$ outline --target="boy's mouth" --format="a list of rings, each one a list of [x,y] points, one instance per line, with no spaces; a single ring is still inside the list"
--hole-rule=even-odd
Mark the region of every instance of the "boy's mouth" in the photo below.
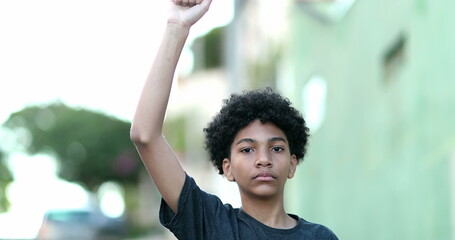
[[[276,179],[276,178],[272,173],[268,172],[262,172],[258,174],[253,178],[260,181],[270,181]]]

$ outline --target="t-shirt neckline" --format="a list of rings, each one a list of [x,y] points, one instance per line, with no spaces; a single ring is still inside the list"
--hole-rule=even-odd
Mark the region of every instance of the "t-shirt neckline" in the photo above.
[[[301,227],[302,225],[302,221],[297,215],[291,214],[288,213],[289,216],[296,220],[297,220],[297,224],[294,227],[287,229],[274,228],[267,225],[259,221],[251,216],[247,213],[241,208],[239,208],[239,212],[238,217],[242,220],[251,225],[255,225],[269,232],[271,232],[279,234],[291,234],[298,231]]]

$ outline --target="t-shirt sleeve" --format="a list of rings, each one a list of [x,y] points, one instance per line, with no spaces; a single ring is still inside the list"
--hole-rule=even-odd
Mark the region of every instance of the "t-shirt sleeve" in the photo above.
[[[230,235],[231,226],[228,226],[228,219],[230,214],[219,198],[200,189],[192,178],[186,174],[185,182],[179,197],[177,214],[174,213],[162,198],[161,203],[159,217],[162,225],[167,228],[179,239],[216,239],[217,236],[223,238]]]

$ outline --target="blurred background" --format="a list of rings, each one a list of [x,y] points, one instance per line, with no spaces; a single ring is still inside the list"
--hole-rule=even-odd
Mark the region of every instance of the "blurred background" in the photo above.
[[[227,182],[209,163],[203,147],[203,129],[231,92],[270,86],[285,94],[305,116],[312,134],[307,155],[298,168],[296,177],[289,181],[286,190],[286,209],[310,221],[322,223],[332,229],[340,239],[402,239],[455,240],[455,69],[455,16],[451,12],[455,5],[454,1],[405,0],[401,1],[311,0],[215,0],[208,14],[194,26],[180,61],[165,123],[165,134],[186,169],[204,190],[219,195],[222,200],[240,207],[236,186]],[[15,1],[0,0],[0,103],[0,239],[175,239],[158,222],[160,197],[144,168],[129,137],[130,124],[143,85],[166,23],[167,1],[69,0]]]

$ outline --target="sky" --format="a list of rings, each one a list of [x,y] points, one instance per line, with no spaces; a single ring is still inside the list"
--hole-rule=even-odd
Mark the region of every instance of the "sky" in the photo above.
[[[71,106],[79,106],[101,111],[125,120],[131,121],[140,92],[166,24],[167,0],[72,0],[20,0],[14,1],[0,0],[0,94],[0,124],[7,120],[10,114],[30,105],[45,104],[55,101],[61,101]],[[228,24],[232,18],[233,0],[213,1],[210,11],[192,28],[189,41],[217,26]],[[188,59],[183,56],[182,61]]]
[[[0,124],[4,123],[11,114],[31,105],[43,105],[59,101],[71,106],[92,109],[128,121],[132,119],[139,96],[165,27],[168,0],[39,0],[0,0]],[[10,228],[0,228],[0,238],[29,238],[34,236],[40,223],[42,215],[50,206],[54,207],[61,203],[66,203],[78,206],[85,204],[86,193],[80,186],[58,179],[55,175],[55,162],[49,155],[29,156],[22,153],[14,153],[8,158],[16,181],[6,190],[12,204],[9,213],[0,214],[0,226],[18,226]],[[215,0],[207,14],[191,30],[187,46],[188,47],[193,39],[215,27],[228,24],[233,16],[233,0]],[[187,66],[192,64],[191,55],[187,48],[183,54],[179,65]],[[108,210],[121,210],[121,202],[117,206],[107,205]],[[105,195],[109,197],[110,204],[115,197],[108,188]],[[54,194],[56,189],[68,190],[65,194]],[[9,143],[0,141],[0,147],[5,147]],[[35,199],[34,204],[30,205],[30,199]],[[42,192],[48,188],[50,192]],[[50,199],[43,198],[50,195]]]

